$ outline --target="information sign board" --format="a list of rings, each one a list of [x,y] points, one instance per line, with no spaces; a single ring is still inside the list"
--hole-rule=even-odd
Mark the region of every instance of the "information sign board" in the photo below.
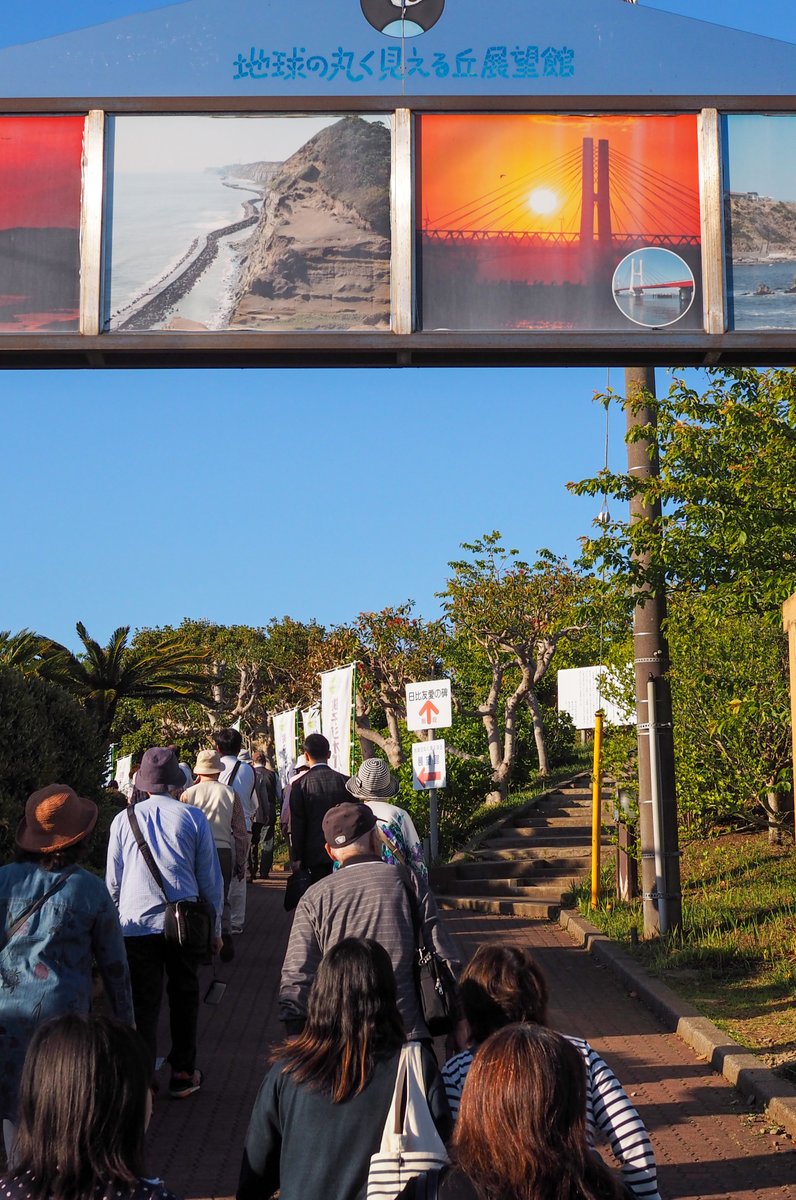
[[[413,786],[414,791],[430,791],[445,788],[447,784],[445,746],[444,739],[432,741],[413,743],[412,750]]]
[[[452,723],[451,694],[450,681],[446,679],[406,684],[406,699],[407,727],[409,731],[420,731],[430,729],[449,727]]]

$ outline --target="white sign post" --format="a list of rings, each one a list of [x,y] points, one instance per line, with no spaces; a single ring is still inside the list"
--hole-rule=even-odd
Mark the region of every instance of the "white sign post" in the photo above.
[[[417,791],[427,791],[431,792],[446,787],[447,780],[446,773],[445,740],[435,740],[414,743],[412,747],[413,789]]]
[[[410,732],[449,727],[452,723],[451,694],[450,679],[406,684],[406,703],[407,727]]]
[[[439,856],[439,830],[437,796],[437,790],[446,786],[447,780],[445,752],[445,744],[443,740],[428,740],[412,744],[413,789],[429,792],[429,816],[430,856],[433,863]]]

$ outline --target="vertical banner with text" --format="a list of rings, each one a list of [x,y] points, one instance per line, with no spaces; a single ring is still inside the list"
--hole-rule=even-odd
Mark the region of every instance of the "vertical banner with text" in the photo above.
[[[330,743],[331,752],[329,764],[332,768],[347,775],[351,774],[351,735],[355,665],[351,664],[323,674],[321,678],[322,693],[321,706],[322,731]]]
[[[273,716],[273,720],[276,763],[277,770],[283,788],[287,786],[295,769],[296,757],[296,718],[297,710],[295,708]]]
[[[303,737],[306,738],[310,733],[322,733],[321,712],[320,704],[315,704],[306,709],[301,712],[303,732]]]

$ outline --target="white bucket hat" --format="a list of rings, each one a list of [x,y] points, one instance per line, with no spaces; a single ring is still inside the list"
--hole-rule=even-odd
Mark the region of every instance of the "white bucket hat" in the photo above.
[[[346,789],[358,799],[367,802],[368,799],[385,799],[393,797],[398,793],[400,786],[398,780],[391,775],[388,764],[383,759],[373,758],[364,761],[359,768],[357,774],[346,782]]]

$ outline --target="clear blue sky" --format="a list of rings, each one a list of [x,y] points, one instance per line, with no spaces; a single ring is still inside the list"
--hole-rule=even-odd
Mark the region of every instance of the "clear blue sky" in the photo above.
[[[184,615],[228,623],[264,624],[274,614],[333,623],[412,597],[427,616],[436,613],[435,595],[460,544],[496,527],[528,558],[542,545],[572,557],[600,504],[568,496],[564,484],[600,469],[604,452],[604,413],[591,397],[606,386],[606,370],[70,372],[3,372],[0,376],[4,450],[0,489],[4,526],[0,630],[29,627],[74,645],[76,619],[103,641],[115,626],[177,624]],[[157,0],[41,0],[34,5],[5,0],[0,45],[13,45],[163,5]],[[652,7],[796,42],[796,9],[791,0],[658,0]],[[621,415],[612,421],[611,460],[617,468],[624,461]],[[621,388],[621,371],[611,381]]]

